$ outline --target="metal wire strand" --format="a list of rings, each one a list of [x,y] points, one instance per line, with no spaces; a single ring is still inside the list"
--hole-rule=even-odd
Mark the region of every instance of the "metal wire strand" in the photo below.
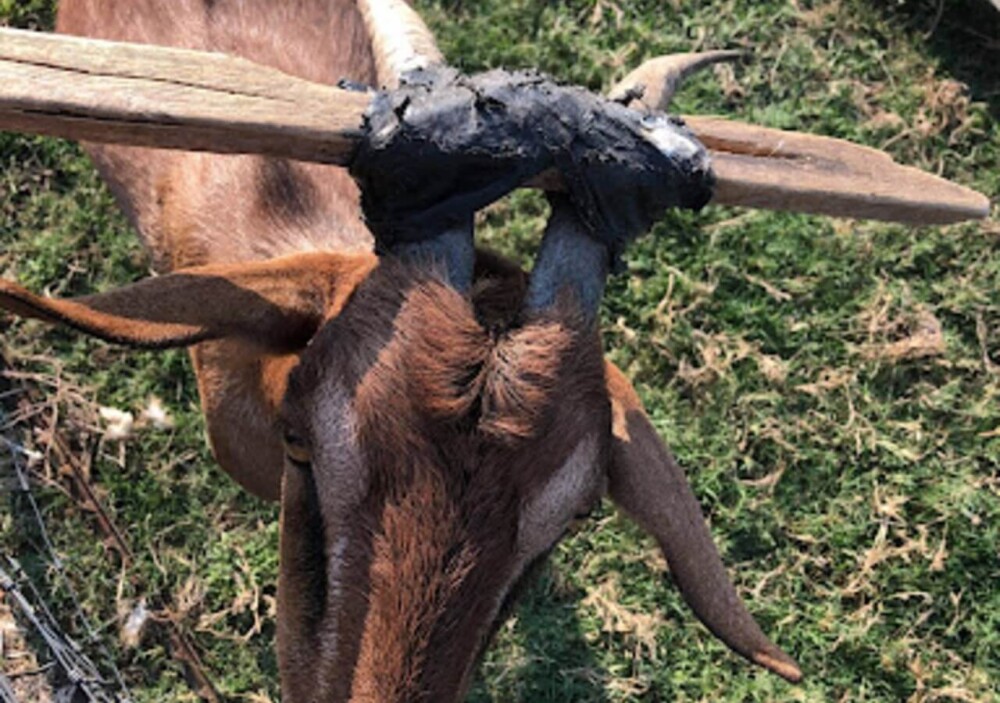
[[[32,492],[31,485],[24,465],[31,452],[20,444],[0,435],[0,444],[5,445],[9,453],[9,468],[13,469],[15,491],[26,499],[41,542],[43,559],[56,575],[60,586],[72,603],[73,621],[86,638],[84,643],[96,651],[104,665],[104,670],[112,674],[114,681],[108,681],[84,651],[84,647],[63,631],[38,589],[16,559],[4,553],[0,571],[0,587],[21,617],[45,643],[56,665],[68,684],[55,691],[57,701],[86,701],[90,703],[131,703],[130,694],[109,650],[86,616],[79,599],[72,587],[50,537],[40,508]],[[0,673],[0,703],[16,703],[17,699],[10,680]],[[0,409],[0,426],[5,415]]]

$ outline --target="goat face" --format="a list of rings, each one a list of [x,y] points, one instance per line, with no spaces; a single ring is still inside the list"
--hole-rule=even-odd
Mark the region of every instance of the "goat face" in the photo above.
[[[156,348],[203,342],[255,348],[256,364],[265,369],[261,393],[286,388],[270,439],[284,436],[285,465],[271,468],[282,477],[278,639],[284,698],[293,701],[457,699],[466,688],[471,669],[523,574],[550,549],[578,514],[586,513],[605,491],[612,416],[596,325],[567,294],[543,309],[529,306],[530,291],[522,271],[491,257],[480,255],[470,292],[460,292],[429,268],[390,258],[330,254],[297,255],[267,262],[197,267],[146,280],[108,293],[70,301],[40,298],[9,282],[0,282],[0,306],[21,314],[64,323],[109,340]],[[246,432],[246,417],[229,430],[232,442],[261,440]],[[214,394],[212,375],[199,363],[201,391]]]
[[[357,289],[348,307],[319,331],[290,376],[282,413],[287,456],[282,497],[281,577],[279,587],[279,642],[284,694],[288,700],[453,701],[464,689],[473,663],[492,632],[506,601],[528,566],[547,552],[575,518],[602,496],[610,430],[610,411],[598,336],[570,304],[527,319],[507,319],[492,297],[496,279],[482,279],[470,299],[435,277],[398,263],[381,264]]]

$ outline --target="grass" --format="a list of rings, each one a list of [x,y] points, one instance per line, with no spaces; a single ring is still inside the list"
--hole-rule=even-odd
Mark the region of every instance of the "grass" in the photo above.
[[[994,701],[1000,697],[1000,227],[995,217],[984,223],[928,229],[725,208],[670,217],[628,251],[627,270],[612,281],[603,310],[607,352],[633,378],[659,430],[685,464],[728,564],[764,629],[799,659],[808,677],[797,687],[752,669],[715,642],[683,605],[652,542],[606,504],[584,529],[563,542],[486,657],[470,701]],[[648,55],[704,48],[752,48],[752,63],[710,71],[690,81],[674,102],[677,112],[722,114],[757,123],[841,137],[889,150],[899,161],[942,174],[996,198],[1000,193],[1000,14],[980,0],[938,2],[779,0],[650,1],[425,0],[419,3],[449,56],[466,70],[534,65],[561,78],[601,90]],[[36,418],[17,426],[23,440],[44,447],[46,424],[55,414],[73,445],[95,453],[90,479],[137,551],[127,569],[102,543],[90,514],[48,482],[39,492],[68,572],[141,701],[194,699],[156,629],[135,648],[117,642],[122,618],[143,597],[173,617],[192,637],[217,688],[236,701],[278,700],[273,618],[276,575],[276,510],[241,494],[213,465],[205,445],[189,363],[182,352],[134,353],[28,323],[4,322],[3,355]],[[147,260],[77,147],[54,141],[1,134],[0,269],[34,289],[67,295],[105,289],[147,274]],[[518,193],[482,217],[482,240],[527,262],[545,214],[536,196]],[[174,419],[172,430],[145,427],[123,443],[103,438],[93,404],[140,412],[151,396],[161,397]],[[13,499],[0,518],[0,545],[41,575],[36,543]],[[0,22],[45,28],[53,21],[48,0],[0,0]]]

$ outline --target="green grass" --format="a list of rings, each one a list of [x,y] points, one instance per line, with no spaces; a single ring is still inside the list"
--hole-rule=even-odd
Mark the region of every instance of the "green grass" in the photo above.
[[[471,701],[991,701],[1000,699],[1000,230],[997,219],[947,228],[921,228],[711,207],[700,215],[674,214],[627,252],[627,271],[613,280],[604,307],[605,347],[635,382],[658,428],[686,467],[728,564],[764,629],[799,659],[808,678],[796,687],[751,668],[719,645],[683,606],[651,541],[606,505],[587,527],[562,544],[485,659]],[[428,0],[420,3],[448,56],[465,69],[532,66],[594,89],[605,88],[644,58],[659,53],[734,46],[753,49],[753,62],[697,76],[677,97],[677,112],[722,114],[757,123],[842,137],[889,150],[899,161],[937,172],[996,198],[1000,193],[1000,15],[982,0],[946,2],[937,23],[938,2],[723,0],[699,3],[593,0],[562,2]],[[119,607],[142,595],[170,610],[191,634],[217,687],[237,701],[278,696],[273,623],[277,530],[275,509],[241,494],[212,463],[205,446],[189,362],[183,353],[133,353],[31,323],[4,323],[3,356],[29,379],[35,404],[62,411],[64,430],[83,448],[98,445],[85,403],[74,403],[64,388],[83,387],[87,402],[139,411],[152,394],[162,398],[177,422],[173,431],[142,430],[128,443],[100,442],[92,479],[138,553],[128,570],[100,544],[92,517],[53,488],[40,493],[62,555],[90,613],[111,642],[118,641]],[[148,262],[78,149],[63,142],[1,135],[0,270],[31,287],[68,295],[103,289],[145,276]],[[153,636],[136,649],[118,647],[117,656],[139,701],[193,699],[161,636]],[[483,217],[482,241],[529,261],[545,214],[537,196],[518,193]],[[30,561],[36,542],[16,509],[0,517],[0,547]],[[19,26],[50,26],[50,2],[0,1],[0,19]],[[53,397],[47,378],[65,386],[56,403]]]

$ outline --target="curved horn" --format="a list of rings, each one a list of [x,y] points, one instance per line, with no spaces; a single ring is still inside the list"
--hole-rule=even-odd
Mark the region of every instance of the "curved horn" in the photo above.
[[[634,390],[620,370],[606,362],[607,384],[612,405],[613,421],[612,459],[609,474],[609,492],[612,499],[619,506],[660,544],[674,579],[685,600],[700,620],[721,640],[734,651],[792,682],[800,681],[802,673],[795,661],[767,639],[744,605],[730,580],[704,519],[699,505],[684,475],[648,419]]]
[[[443,57],[438,49],[433,35],[415,10],[405,0],[358,0],[358,5],[370,37],[374,55],[379,86],[388,89],[398,88],[401,76],[406,72],[445,63]]]
[[[693,73],[715,63],[737,60],[745,54],[740,50],[717,50],[704,52],[676,54],[658,57],[644,62],[610,90],[609,97],[613,100],[631,102],[636,92],[641,90],[641,95],[638,99],[647,109],[665,111],[681,81]]]

